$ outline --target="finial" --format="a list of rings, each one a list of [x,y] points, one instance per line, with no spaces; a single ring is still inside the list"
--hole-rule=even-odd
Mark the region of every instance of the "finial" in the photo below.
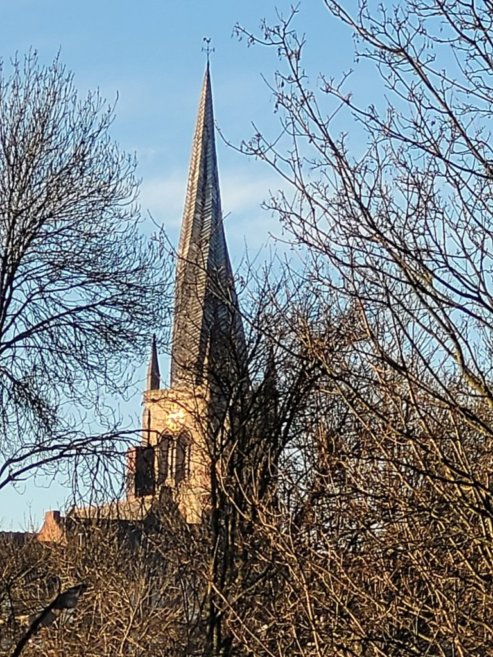
[[[209,37],[203,37],[203,41],[206,45],[202,47],[202,51],[206,53],[207,61],[207,65],[209,65],[210,55],[211,53],[215,52],[215,48],[210,46],[211,42],[211,38]]]
[[[160,376],[158,359],[157,346],[157,341],[156,336],[157,335],[153,334],[152,339],[151,349],[151,353],[147,371],[147,390],[154,390],[159,389],[160,385]]]

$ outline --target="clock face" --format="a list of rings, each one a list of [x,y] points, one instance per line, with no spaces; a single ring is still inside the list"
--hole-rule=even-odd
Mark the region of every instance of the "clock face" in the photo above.
[[[170,411],[167,417],[167,423],[171,431],[175,432],[181,429],[185,423],[185,413],[183,409],[178,406]]]

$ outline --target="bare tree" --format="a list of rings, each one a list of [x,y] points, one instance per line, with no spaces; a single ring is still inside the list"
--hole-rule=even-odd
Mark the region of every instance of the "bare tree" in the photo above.
[[[57,59],[49,66],[40,65],[34,52],[3,67],[0,73],[0,412],[0,487],[24,477],[35,467],[44,466],[71,455],[89,453],[94,443],[85,428],[88,420],[107,418],[106,435],[97,437],[100,444],[116,431],[110,411],[99,404],[106,394],[125,390],[127,365],[142,352],[153,325],[163,324],[166,311],[165,270],[158,251],[139,235],[138,182],[135,177],[135,159],[121,152],[108,133],[115,114],[97,93],[89,93],[85,99],[79,100],[72,76]]]
[[[257,647],[260,654],[293,654],[376,655],[402,654],[485,655],[492,651],[490,582],[492,533],[491,240],[491,170],[492,34],[491,3],[408,1],[389,7],[361,1],[352,14],[345,3],[326,1],[327,12],[353,30],[358,56],[374,67],[375,89],[383,91],[371,106],[359,105],[349,89],[351,77],[343,74],[340,83],[321,73],[313,86],[303,63],[304,40],[295,33],[296,11],[263,29],[260,37],[237,28],[251,42],[276,47],[281,62],[272,87],[282,124],[282,138],[271,140],[260,132],[241,149],[270,163],[292,186],[292,191],[272,199],[271,205],[306,255],[307,269],[296,274],[313,306],[297,336],[323,373],[318,416],[321,433],[309,435],[284,476],[293,482],[292,505],[263,525],[279,560],[292,575],[263,626],[271,642]],[[344,340],[334,343],[320,319],[331,314],[338,307]],[[260,633],[244,626],[242,635],[253,647]],[[272,643],[272,638],[284,636],[289,643]],[[303,479],[294,476],[305,463]],[[359,138],[351,140],[351,125]],[[340,427],[336,419],[350,417]],[[286,619],[282,634],[279,617]],[[338,131],[345,116],[344,134]],[[337,397],[336,409],[328,402]]]
[[[281,514],[282,500],[292,492],[285,479],[289,462],[298,460],[299,444],[308,429],[306,422],[316,423],[312,412],[312,398],[323,371],[308,353],[294,329],[302,320],[292,292],[282,278],[277,281],[263,281],[252,295],[252,302],[248,308],[244,305],[244,318],[250,328],[248,335],[248,358],[243,354],[236,370],[241,374],[234,379],[225,377],[212,365],[209,372],[213,389],[220,391],[219,403],[212,405],[213,417],[202,418],[204,438],[210,461],[209,477],[210,505],[197,532],[200,546],[191,562],[198,584],[200,619],[202,653],[214,657],[256,653],[260,647],[250,640],[264,624],[268,606],[276,597],[284,565],[277,562],[266,529],[266,520]],[[297,486],[305,486],[301,479],[294,477]]]
[[[191,527],[172,519],[171,506],[162,505],[155,536],[147,532],[145,558],[137,560],[138,542],[127,552],[130,580],[142,583],[143,596],[130,597],[116,616],[105,594],[98,598],[88,622],[102,642],[94,654],[114,651],[117,636],[121,653],[175,654],[366,657],[436,655],[445,657],[489,655],[493,650],[491,446],[491,145],[488,130],[491,95],[491,3],[404,1],[392,10],[362,2],[353,16],[341,3],[326,1],[328,11],[354,29],[360,55],[375,64],[387,94],[374,106],[360,107],[346,89],[350,78],[338,84],[323,76],[313,89],[303,67],[303,42],[294,31],[296,12],[248,39],[275,47],[282,58],[273,86],[284,138],[272,141],[260,133],[242,150],[268,161],[292,185],[293,193],[273,198],[272,205],[306,256],[307,268],[288,272],[285,283],[261,290],[258,307],[247,313],[253,326],[247,374],[214,380],[221,399],[216,416],[205,418],[204,432],[210,459],[210,509],[199,526]],[[367,146],[355,155],[336,127],[345,110]],[[114,568],[114,561],[96,572],[118,590],[133,591],[126,574]],[[103,563],[110,534],[82,555],[90,568]],[[57,651],[79,649],[81,635],[57,634]],[[72,579],[90,584],[80,610],[92,600],[90,570],[72,570]],[[153,641],[164,621],[174,646]],[[158,582],[146,577],[151,565]]]
[[[191,581],[187,573],[187,552],[180,548],[179,525],[175,525],[173,535],[164,531],[171,527],[166,522],[153,529],[149,524],[97,521],[88,522],[73,520],[66,523],[65,541],[57,544],[41,544],[34,538],[16,546],[8,537],[2,541],[3,550],[0,565],[2,576],[1,606],[2,654],[43,655],[78,655],[105,656],[125,654],[143,657],[151,653],[159,656],[186,654],[192,620],[186,625],[185,584],[189,583],[188,592],[192,592]],[[77,601],[64,599],[67,593],[80,592]]]

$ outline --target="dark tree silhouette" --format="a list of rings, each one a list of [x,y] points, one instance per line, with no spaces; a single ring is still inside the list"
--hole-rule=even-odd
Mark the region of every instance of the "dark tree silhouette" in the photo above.
[[[0,487],[24,477],[31,469],[71,455],[89,453],[95,442],[84,431],[84,415],[96,416],[100,395],[125,389],[125,369],[143,349],[153,325],[163,324],[166,310],[165,268],[156,251],[138,234],[139,210],[136,200],[139,185],[135,177],[135,159],[121,152],[108,133],[115,114],[95,92],[80,101],[71,75],[57,59],[49,66],[41,65],[33,52],[23,59],[16,59],[0,71],[0,467]],[[114,429],[109,420],[104,442]]]

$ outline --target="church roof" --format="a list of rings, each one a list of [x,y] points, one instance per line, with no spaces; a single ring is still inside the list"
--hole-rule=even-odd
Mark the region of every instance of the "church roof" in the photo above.
[[[215,140],[213,105],[209,65],[207,65],[200,100],[190,163],[187,192],[178,252],[175,295],[175,307],[171,361],[171,388],[203,383],[209,375],[212,361],[216,366],[220,360],[222,365],[230,368],[232,362],[242,358],[245,352],[244,337],[224,230],[221,204]]]

